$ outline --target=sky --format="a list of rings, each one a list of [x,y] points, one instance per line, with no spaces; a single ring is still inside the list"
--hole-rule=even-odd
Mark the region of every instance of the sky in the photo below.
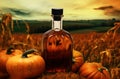
[[[0,0],[0,15],[1,15],[5,13],[11,13],[13,17],[19,19],[36,20],[50,20],[51,18],[51,8],[63,8],[64,12],[64,16],[63,19],[68,20],[80,20],[97,19],[111,19],[113,18],[120,19],[120,0]]]

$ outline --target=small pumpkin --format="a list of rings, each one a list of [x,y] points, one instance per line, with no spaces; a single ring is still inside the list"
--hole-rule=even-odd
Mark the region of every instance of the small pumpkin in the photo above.
[[[80,67],[79,71],[81,76],[85,77],[87,79],[110,79],[110,75],[108,70],[106,70],[108,69],[104,67],[99,63],[93,62],[91,63],[87,62],[89,63],[85,63]]]
[[[37,51],[35,49],[32,49],[25,51],[22,55],[18,55],[11,58],[7,61],[6,66],[7,70],[10,75],[11,79],[24,79],[29,78],[27,79],[39,76],[43,71],[44,73],[45,67],[45,62],[43,58],[41,56],[33,54],[34,53]]]
[[[74,49],[73,50],[73,54],[72,63],[73,61],[72,67],[72,71],[75,72],[79,71],[80,66],[84,63],[84,59],[82,53]]]
[[[15,49],[11,46],[6,50],[1,50],[0,53],[0,78],[5,77],[7,76],[6,63],[8,60],[10,58],[16,55],[21,54],[22,54],[22,51],[17,49]]]

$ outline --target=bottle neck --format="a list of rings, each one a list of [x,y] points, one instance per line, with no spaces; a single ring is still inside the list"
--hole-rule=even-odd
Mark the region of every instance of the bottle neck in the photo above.
[[[62,20],[61,16],[59,17],[61,18],[56,20],[53,15],[52,24],[52,29],[56,31],[58,31],[62,30]]]

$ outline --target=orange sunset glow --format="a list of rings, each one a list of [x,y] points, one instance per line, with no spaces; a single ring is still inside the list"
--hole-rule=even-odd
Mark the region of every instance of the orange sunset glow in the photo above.
[[[63,8],[64,10],[64,15],[65,15],[64,19],[68,20],[72,20],[87,19],[109,19],[114,18],[119,19],[120,17],[120,8],[119,3],[120,5],[120,0],[68,0],[70,1],[64,0],[28,0],[30,1],[26,0],[1,0],[0,5],[0,11],[1,13],[5,12],[9,12],[13,14],[15,16],[25,19],[31,19],[35,20],[33,19],[40,20],[47,20],[51,19],[50,14],[51,7],[52,8]]]

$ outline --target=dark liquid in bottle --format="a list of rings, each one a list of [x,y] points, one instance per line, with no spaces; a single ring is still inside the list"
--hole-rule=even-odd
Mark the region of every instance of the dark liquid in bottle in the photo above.
[[[43,40],[42,44],[43,42],[42,46],[43,44],[42,48],[43,46],[42,51],[42,55],[45,60],[46,64],[46,72],[66,72],[71,70],[72,62],[72,46],[73,48],[72,43],[73,45],[72,40],[72,39],[69,33],[63,30],[58,31],[52,30],[51,30],[47,32],[43,35]]]

